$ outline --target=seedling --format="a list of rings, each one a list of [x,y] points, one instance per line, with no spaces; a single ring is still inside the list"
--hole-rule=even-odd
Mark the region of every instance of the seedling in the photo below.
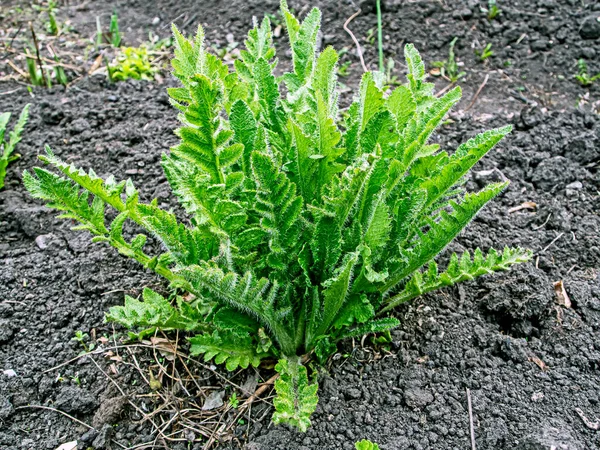
[[[27,104],[23,109],[16,124],[11,132],[10,132],[7,140],[5,140],[5,136],[8,123],[12,114],[8,112],[0,114],[0,148],[2,152],[0,155],[0,189],[4,188],[7,167],[9,163],[19,158],[19,154],[14,153],[16,145],[20,142],[23,131],[27,122],[30,104]]]
[[[363,440],[361,441],[356,443],[355,445],[355,449],[358,450],[380,450],[378,445],[367,440]]]
[[[53,0],[49,0],[47,10],[48,16],[47,29],[50,34],[54,35],[58,35],[60,31],[56,17],[57,7],[57,3]]]
[[[229,404],[233,409],[237,409],[239,405],[239,399],[237,398],[237,394],[234,392],[230,395]]]
[[[109,27],[109,36],[110,42],[113,47],[119,47],[121,44],[122,38],[121,34],[119,30],[118,20],[118,16],[115,10],[111,16],[111,19]]]
[[[394,74],[395,62],[392,57],[388,59],[386,66],[384,86],[387,88],[400,85],[402,84],[398,77]]]
[[[48,85],[48,82],[44,79],[43,74],[43,69],[38,66],[37,61],[26,49],[26,61],[27,69],[29,77],[30,84],[34,86],[42,86],[47,85],[51,88],[51,83]]]
[[[349,68],[351,64],[351,61],[344,61],[338,68],[338,75],[342,77],[345,77],[349,75]]]
[[[489,43],[487,44],[486,44],[484,48],[480,50],[475,49],[475,54],[479,57],[482,62],[485,62],[489,57],[493,56],[494,52],[491,49],[493,44]]]
[[[497,3],[496,0],[489,0],[488,3],[487,17],[489,21],[491,21],[495,19],[502,11],[497,7]]]
[[[129,79],[141,79],[150,81],[154,79],[155,74],[159,71],[158,67],[152,64],[147,47],[143,45],[139,47],[124,47],[119,50],[114,64],[108,66],[109,77],[111,81],[123,81]]]
[[[574,76],[577,80],[582,86],[589,86],[593,84],[596,80],[600,79],[600,73],[593,76],[590,76],[588,72],[588,67],[586,63],[583,59],[579,59],[577,65],[578,63],[578,73]]]
[[[88,346],[87,342],[91,339],[90,338],[89,334],[85,333],[80,330],[77,330],[73,339],[71,340],[74,340],[80,343],[80,344],[83,348],[85,353],[92,351],[95,347],[96,346],[92,343],[91,342]]]
[[[95,45],[97,50],[103,43],[110,44],[112,47],[117,48],[121,46],[122,40],[122,36],[119,30],[118,20],[118,16],[115,10],[111,16],[111,20],[109,26],[109,30],[107,33],[103,32],[100,17],[96,16],[96,40]]]
[[[511,130],[509,126],[481,133],[458,148],[451,156],[426,142],[462,94],[458,86],[437,99],[432,83],[425,83],[425,65],[413,45],[404,47],[409,80],[384,97],[381,73],[365,73],[344,122],[339,119],[336,67],[339,58],[332,46],[317,52],[321,13],[314,7],[301,23],[282,0],[281,7],[292,51],[292,70],[280,76],[268,17],[250,31],[233,71],[216,56],[206,51],[202,26],[190,41],[173,25],[176,46],[172,66],[181,86],[167,90],[182,126],[175,131],[181,142],[161,157],[165,175],[188,215],[185,224],[155,201],[143,203],[132,180],[117,182],[111,175],[106,180],[60,160],[48,147],[41,159],[62,174],[36,167],[33,174],[25,171],[23,181],[29,192],[93,235],[93,242],[105,242],[167,279],[174,286],[193,295],[192,301],[178,296],[175,303],[146,288],[140,301],[127,296],[124,305],[111,308],[106,318],[130,328],[155,326],[164,330],[184,330],[192,334],[189,353],[234,370],[259,365],[263,359],[278,359],[274,422],[290,424],[305,432],[318,402],[315,370],[311,379],[302,359],[315,357],[321,363],[337,351],[336,343],[345,338],[385,332],[399,325],[398,319],[387,315],[396,306],[422,294],[529,260],[532,253],[518,248],[449,255],[446,270],[439,270],[434,258],[467,226],[484,205],[505,189],[508,183],[491,184],[476,193],[465,193],[464,180],[471,167]],[[132,221],[164,245],[164,253],[147,255],[145,233],[128,240],[122,231],[126,221]],[[119,212],[110,223],[105,217],[107,205]]]
[[[373,46],[375,43],[377,28],[370,28],[367,32],[367,34],[365,38],[365,40],[368,44],[369,45]]]
[[[432,66],[440,69],[439,75],[446,79],[452,83],[455,83],[459,80],[466,75],[466,72],[458,70],[460,69],[456,61],[454,50],[455,45],[458,39],[456,36],[451,42],[449,47],[449,51],[447,60],[443,61],[436,61],[432,63]]]

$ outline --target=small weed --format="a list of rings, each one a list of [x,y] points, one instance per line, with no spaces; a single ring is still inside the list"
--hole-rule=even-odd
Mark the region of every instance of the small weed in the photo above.
[[[583,59],[579,59],[577,63],[578,67],[578,73],[574,76],[577,80],[582,86],[589,86],[593,84],[596,80],[600,79],[600,73],[593,75],[595,76],[590,76],[588,72],[588,67],[586,63]]]
[[[96,16],[96,35],[95,46],[97,50],[101,45],[105,43],[111,46],[117,48],[121,46],[122,40],[122,36],[119,30],[118,20],[118,16],[116,10],[111,16],[111,20],[109,26],[109,32],[103,32],[100,17]]]
[[[111,17],[111,21],[109,27],[110,42],[113,47],[119,47],[121,43],[122,39],[120,31],[119,32],[118,17],[116,10]]]
[[[234,392],[233,392],[229,400],[229,407],[230,405],[233,409],[237,409],[239,405],[239,399],[237,398],[237,394]]]
[[[496,0],[489,0],[488,4],[487,15],[488,20],[491,21],[493,20],[502,12],[497,6]]]
[[[361,441],[356,443],[355,445],[355,449],[358,450],[380,450],[379,445],[368,440],[363,440]]]
[[[129,79],[145,80],[149,81],[153,80],[159,68],[152,64],[147,46],[143,45],[139,47],[125,47],[120,49],[117,55],[116,60],[112,65],[108,65],[108,70],[110,81],[123,81]]]
[[[454,50],[455,45],[458,39],[456,36],[451,42],[449,47],[449,51],[447,60],[441,61],[433,61],[432,66],[440,69],[439,75],[453,83],[455,83],[460,79],[466,75],[466,71],[459,71],[459,67],[456,61]]]
[[[89,334],[85,333],[80,330],[77,330],[73,339],[71,339],[80,343],[86,353],[92,351],[95,347],[96,346],[92,343],[91,342],[88,346],[87,342],[91,339],[90,338]]]
[[[374,45],[376,37],[376,32],[377,32],[376,28],[370,28],[367,32],[367,37],[366,35],[365,40],[368,44],[369,45]]]
[[[0,114],[0,148],[2,151],[0,154],[0,189],[4,188],[4,182],[6,174],[6,170],[9,163],[19,158],[20,154],[14,154],[14,150],[17,144],[21,140],[21,136],[28,119],[29,103],[23,109],[17,122],[13,130],[9,134],[8,140],[4,139],[8,123],[12,114],[8,112]]]
[[[54,35],[58,35],[60,31],[56,17],[57,7],[57,3],[53,0],[49,0],[47,9],[48,15],[47,29],[50,34]]]
[[[490,57],[494,55],[494,53],[491,49],[493,44],[489,43],[487,44],[486,44],[484,48],[480,50],[475,49],[475,54],[479,57],[482,62],[484,62]]]
[[[338,69],[338,75],[341,77],[345,77],[349,75],[349,68],[351,64],[351,61],[346,61],[341,64],[340,65]]]
[[[392,58],[388,58],[386,66],[384,86],[389,88],[401,85],[402,83],[397,76],[393,74],[395,66],[395,62]]]

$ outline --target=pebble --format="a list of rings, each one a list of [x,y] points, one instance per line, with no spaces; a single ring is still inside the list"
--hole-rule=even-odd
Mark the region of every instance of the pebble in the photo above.
[[[160,18],[158,17],[154,17],[152,21],[152,25],[158,25],[160,22]]]
[[[582,38],[591,40],[600,38],[600,16],[590,16],[585,18],[580,26],[579,33]]]
[[[404,391],[404,398],[406,403],[409,407],[413,407],[420,408],[434,401],[433,394],[429,390],[412,385],[409,385]]]
[[[470,19],[473,15],[473,13],[471,9],[467,8],[456,9],[452,14],[452,17],[458,19],[462,18],[463,19]]]
[[[48,247],[48,241],[52,235],[51,234],[47,234],[45,235],[40,235],[35,238],[35,242],[38,247],[43,250],[44,249]]]
[[[13,377],[17,376],[17,373],[12,369],[6,369],[8,370],[3,370],[3,375],[4,375],[10,378]]]

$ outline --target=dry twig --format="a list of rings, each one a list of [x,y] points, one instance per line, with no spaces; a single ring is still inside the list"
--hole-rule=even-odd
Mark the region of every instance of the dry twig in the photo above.
[[[368,68],[366,66],[364,61],[360,44],[356,37],[348,27],[349,23],[362,12],[360,9],[347,19],[343,26],[344,30],[349,34],[356,46],[358,55],[364,72],[368,72]]]

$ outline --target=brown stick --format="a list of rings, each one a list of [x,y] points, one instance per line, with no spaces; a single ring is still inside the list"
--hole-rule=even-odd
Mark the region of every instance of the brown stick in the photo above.
[[[351,21],[361,13],[360,9],[347,19],[343,26],[344,30],[349,34],[355,44],[357,48],[358,55],[364,72],[368,72],[368,68],[366,66],[363,57],[361,48],[359,42],[348,26]]]
[[[84,426],[89,429],[95,429],[95,428],[66,413],[66,412],[53,408],[40,405],[25,405],[27,406],[22,406],[15,408],[15,410],[24,409],[41,409],[56,412],[63,415],[77,423]]]
[[[475,435],[473,418],[472,411],[472,407],[470,391],[468,388],[466,390],[468,405],[469,420],[470,428],[471,449],[476,450]]]
[[[38,42],[37,39],[33,26],[31,22],[29,22],[30,31],[31,31],[34,43],[36,54],[38,65],[40,69],[43,82],[47,87],[47,82],[42,63],[40,55]]]
[[[485,86],[489,78],[489,72],[485,77],[482,83],[479,87],[465,111],[469,111],[474,104],[482,90]]]

